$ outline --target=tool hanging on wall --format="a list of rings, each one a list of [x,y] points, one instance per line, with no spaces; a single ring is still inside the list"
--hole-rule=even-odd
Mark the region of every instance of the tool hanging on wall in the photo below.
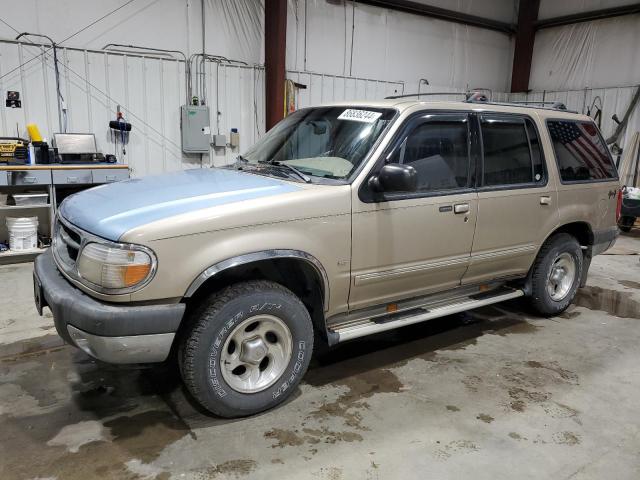
[[[297,109],[298,94],[300,89],[306,89],[307,85],[298,83],[286,78],[285,83],[285,97],[284,112],[284,116],[287,116],[292,113]]]
[[[109,121],[109,125],[111,133],[111,139],[114,143],[114,151],[117,157],[118,155],[118,146],[121,146],[122,161],[126,153],[126,146],[129,141],[129,137],[132,126],[125,119],[119,104],[117,107],[117,115],[116,120]]]

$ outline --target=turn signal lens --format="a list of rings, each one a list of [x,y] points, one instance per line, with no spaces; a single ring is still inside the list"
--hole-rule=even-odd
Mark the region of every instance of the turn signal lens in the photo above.
[[[152,270],[153,260],[150,254],[133,246],[125,246],[121,248],[95,243],[89,243],[83,248],[77,265],[80,277],[89,283],[107,290],[114,290],[130,288],[140,284],[148,278]]]
[[[142,265],[132,265],[125,267],[124,278],[124,283],[128,286],[132,286],[137,284],[141,282],[146,278],[149,273],[151,268],[151,264],[144,264]]]

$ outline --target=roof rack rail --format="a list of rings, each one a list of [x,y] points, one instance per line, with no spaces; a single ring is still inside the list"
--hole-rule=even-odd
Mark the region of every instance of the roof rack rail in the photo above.
[[[421,92],[417,93],[405,94],[389,96],[385,97],[385,99],[396,99],[412,97],[428,96],[445,95],[462,95],[466,96],[468,92]]]
[[[469,103],[480,103],[494,105],[517,106],[562,111],[569,113],[580,113],[574,110],[569,110],[563,102],[553,101],[522,101],[500,102],[495,102],[486,100],[486,96],[484,99],[474,94],[468,97],[465,101]]]
[[[563,102],[555,101],[522,101],[500,102],[495,102],[488,98],[484,91],[492,92],[488,89],[473,89],[465,92],[425,92],[388,96],[384,99],[396,99],[425,96],[456,95],[465,97],[463,101],[467,103],[478,103],[490,105],[517,106],[521,106],[533,108],[540,108],[552,110],[563,111],[569,113],[579,113],[574,110],[569,110]]]
[[[567,110],[566,106],[563,102],[555,101],[514,101],[509,103],[528,105],[540,105],[544,106],[547,105],[551,105],[553,109],[562,110]]]

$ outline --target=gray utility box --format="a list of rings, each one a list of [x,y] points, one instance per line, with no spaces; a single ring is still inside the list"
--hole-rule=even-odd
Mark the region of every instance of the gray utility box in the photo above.
[[[181,108],[181,129],[182,151],[185,153],[209,153],[211,139],[209,110],[209,106],[197,106],[183,105]]]

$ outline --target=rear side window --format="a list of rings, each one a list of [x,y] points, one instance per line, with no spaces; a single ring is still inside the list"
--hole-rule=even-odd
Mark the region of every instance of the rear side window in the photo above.
[[[481,125],[484,161],[483,162],[483,186],[503,186],[540,183],[544,181],[543,162],[537,132],[530,120],[518,117],[494,116],[488,116],[484,115],[481,119]]]
[[[562,182],[583,181],[592,181],[603,180],[617,177],[616,169],[596,126],[590,122],[562,121],[548,121],[548,127],[559,169]]]

